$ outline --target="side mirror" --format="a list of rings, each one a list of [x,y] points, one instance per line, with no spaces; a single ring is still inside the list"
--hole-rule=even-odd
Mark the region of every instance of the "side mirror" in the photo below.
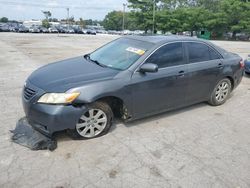
[[[158,65],[151,63],[147,63],[145,64],[144,64],[141,66],[139,71],[143,73],[150,72],[148,73],[153,73],[158,72]]]

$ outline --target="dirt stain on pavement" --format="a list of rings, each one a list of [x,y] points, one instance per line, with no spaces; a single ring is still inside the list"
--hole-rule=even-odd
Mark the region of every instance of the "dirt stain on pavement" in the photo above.
[[[162,177],[162,174],[161,174],[159,169],[155,166],[153,166],[148,169],[150,169],[150,173],[155,176],[158,177]]]
[[[151,152],[151,153],[155,158],[160,159],[162,155],[162,153],[158,150],[154,151]]]
[[[71,153],[67,153],[65,156],[65,159],[70,159],[71,157]]]
[[[109,177],[113,179],[117,177],[116,176],[118,172],[116,170],[112,169],[109,173]]]

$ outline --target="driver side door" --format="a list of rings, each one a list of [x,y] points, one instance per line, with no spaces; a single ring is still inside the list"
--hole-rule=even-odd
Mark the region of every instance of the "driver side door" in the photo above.
[[[144,63],[152,63],[158,65],[158,72],[152,73],[143,73],[138,69],[132,76],[130,87],[131,87],[133,104],[133,111],[134,117],[138,118],[143,116],[161,112],[164,111],[177,108],[184,105],[185,103],[187,89],[187,85],[188,81],[186,76],[187,72],[187,68],[186,59],[182,42],[176,42],[174,43],[166,44],[155,51]]]

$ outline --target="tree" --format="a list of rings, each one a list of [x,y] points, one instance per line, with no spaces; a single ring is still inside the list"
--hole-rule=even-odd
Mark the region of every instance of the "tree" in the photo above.
[[[136,19],[137,21],[137,18],[133,16],[131,12],[126,12],[124,16],[125,16],[125,29],[132,30],[140,30],[142,29],[143,31],[143,28],[140,28],[137,24]]]
[[[46,19],[42,20],[42,26],[46,28],[49,28],[50,27],[49,20],[49,19],[52,15],[50,11],[42,11],[43,15],[44,13],[45,18]]]
[[[169,32],[176,33],[186,31],[190,31],[193,35],[193,31],[208,30],[216,34],[216,36],[222,36],[226,32],[232,32],[235,39],[237,33],[242,32],[250,33],[250,0],[128,0],[129,6],[132,10],[126,14],[126,28],[133,30],[140,29],[146,32],[152,29],[153,23],[153,2],[156,6],[155,29],[164,33]],[[106,16],[104,20],[104,27],[110,29],[121,30],[122,22],[122,12],[117,11],[113,11]]]
[[[194,7],[192,8],[186,8],[181,12],[183,13],[179,13],[181,17],[180,20],[182,20],[182,27],[183,31],[189,31],[191,32],[191,36],[193,36],[193,31],[199,31],[203,29],[206,29],[206,25],[205,22],[207,18],[209,15],[209,11],[203,8],[199,7]]]
[[[227,29],[227,31],[231,31],[233,33],[233,37],[234,39],[236,38],[236,34],[240,32],[249,32],[250,30],[250,24],[249,26],[250,20],[250,16],[249,18],[250,12],[250,2],[246,1],[238,0],[222,0],[221,5],[220,3],[221,11],[222,12],[223,12],[225,16],[225,20]]]
[[[196,1],[192,0],[163,0],[161,1],[162,5],[161,6],[165,9],[174,10],[178,8],[188,7],[194,5]]]
[[[44,19],[43,21],[42,19],[42,26],[46,28],[49,28],[50,26],[50,24],[48,20]]]
[[[103,21],[103,25],[106,30],[115,30],[120,31],[122,30],[123,14],[121,11],[113,11],[109,13],[105,16],[105,17]]]
[[[161,3],[160,2],[159,0],[128,0],[129,4],[128,6],[133,9],[132,14],[134,16],[136,24],[138,25],[138,28],[143,29],[147,34],[148,30],[152,30],[153,22],[153,11],[154,3],[156,7],[156,11],[158,8],[157,3]]]
[[[86,24],[85,19],[84,21],[81,17],[79,20],[79,24],[81,28],[85,28]]]
[[[219,5],[221,1],[222,0],[197,0],[197,6],[200,7],[207,9],[205,10],[210,10],[214,12],[218,10],[219,9]]]
[[[0,20],[0,22],[7,23],[9,21],[7,17],[2,17]]]
[[[87,19],[89,20],[85,20],[86,25],[93,25],[93,20],[91,19]]]
[[[47,21],[52,15],[50,11],[42,11]]]

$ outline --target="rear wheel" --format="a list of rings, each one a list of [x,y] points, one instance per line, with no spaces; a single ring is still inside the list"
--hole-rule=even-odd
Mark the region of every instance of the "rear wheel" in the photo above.
[[[109,105],[103,102],[96,102],[94,103],[93,103],[88,106],[88,110],[82,114],[82,115],[78,121],[74,130],[70,130],[69,133],[71,137],[76,138],[90,139],[93,138],[103,135],[107,133],[112,123],[113,115],[113,113]]]
[[[232,89],[232,85],[230,80],[226,78],[222,80],[218,82],[218,83],[215,87],[213,91],[209,101],[208,101],[210,105],[216,106],[224,104],[228,98],[230,94]]]

